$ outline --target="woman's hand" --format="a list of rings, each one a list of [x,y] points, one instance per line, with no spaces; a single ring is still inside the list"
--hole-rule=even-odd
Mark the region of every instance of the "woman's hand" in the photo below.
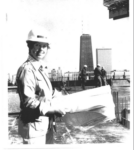
[[[53,113],[57,112],[61,114],[61,115],[65,115],[68,111],[69,113],[69,110],[65,108],[61,108],[57,106],[59,105],[53,105],[49,102],[51,101],[44,102],[43,100],[40,104],[39,108],[41,115],[46,115],[46,113],[49,113],[47,112],[52,113]]]

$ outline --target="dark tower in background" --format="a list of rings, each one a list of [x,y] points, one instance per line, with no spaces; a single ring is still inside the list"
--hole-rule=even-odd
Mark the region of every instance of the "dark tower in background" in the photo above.
[[[93,60],[92,49],[91,36],[88,34],[82,34],[82,36],[80,38],[80,69],[79,67],[80,71],[83,67],[83,65],[87,65],[88,66],[87,71],[93,71],[94,69],[93,64]]]

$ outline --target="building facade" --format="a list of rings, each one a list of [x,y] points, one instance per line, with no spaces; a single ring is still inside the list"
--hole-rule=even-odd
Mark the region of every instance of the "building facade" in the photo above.
[[[93,71],[94,67],[93,66],[93,60],[92,47],[91,36],[88,34],[83,34],[80,38],[80,62],[79,69],[81,70],[83,67],[83,65],[87,65],[88,66],[87,71]]]
[[[108,72],[112,71],[112,50],[109,48],[101,48],[99,49],[100,48],[96,49],[96,63],[101,65],[102,67],[103,65],[107,72],[108,70]]]

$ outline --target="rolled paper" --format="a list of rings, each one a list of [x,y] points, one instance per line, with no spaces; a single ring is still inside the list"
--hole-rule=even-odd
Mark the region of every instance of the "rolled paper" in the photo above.
[[[73,113],[85,111],[89,111],[98,113],[102,115],[103,115],[110,120],[115,119],[115,107],[112,95],[110,86],[108,85],[106,86],[104,86],[92,89],[86,90],[79,92],[71,94],[64,96],[60,96],[56,98],[52,99],[51,103],[55,108],[55,109],[63,111],[69,113]]]

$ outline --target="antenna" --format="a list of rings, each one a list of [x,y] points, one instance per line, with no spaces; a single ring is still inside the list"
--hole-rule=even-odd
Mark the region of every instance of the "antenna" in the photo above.
[[[6,12],[6,21],[8,21],[8,16]]]
[[[83,33],[83,18],[82,20],[82,35]]]

